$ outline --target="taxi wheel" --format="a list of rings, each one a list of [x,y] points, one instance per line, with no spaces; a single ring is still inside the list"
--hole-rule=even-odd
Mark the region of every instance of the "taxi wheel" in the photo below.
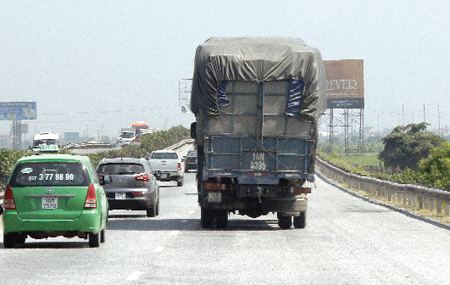
[[[3,238],[4,247],[7,248],[14,248],[15,244],[15,240],[16,236],[14,233],[4,233]]]
[[[103,243],[105,242],[106,238],[106,228],[102,230],[101,229],[100,236],[100,242]]]
[[[27,235],[25,235],[21,234],[23,235],[18,235],[16,241],[16,243],[20,244],[24,244],[26,239]]]
[[[89,246],[92,247],[99,247],[100,245],[100,233],[94,234],[96,233],[89,233]]]
[[[156,209],[155,211],[156,206],[151,208],[146,209],[147,213],[147,217],[155,217],[156,213]]]

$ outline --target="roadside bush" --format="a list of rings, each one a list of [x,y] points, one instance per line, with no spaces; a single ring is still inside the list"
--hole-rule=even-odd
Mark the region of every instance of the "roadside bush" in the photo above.
[[[23,156],[26,155],[27,151],[26,150],[22,150],[16,151],[17,150],[0,149],[0,183],[2,183],[4,177],[9,175],[11,172],[14,165],[17,161],[19,159]]]
[[[92,161],[95,166],[99,163],[101,159],[106,158],[118,158],[122,157],[141,158],[146,157],[150,154],[149,153],[139,145],[127,145],[122,148],[117,150],[113,150],[102,152],[90,154],[86,154]]]

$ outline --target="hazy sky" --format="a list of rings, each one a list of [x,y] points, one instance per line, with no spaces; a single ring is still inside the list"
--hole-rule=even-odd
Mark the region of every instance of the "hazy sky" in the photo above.
[[[365,125],[381,129],[402,124],[423,122],[424,117],[435,128],[450,124],[450,35],[450,6],[448,1],[381,0],[377,1],[268,0],[250,1],[219,1],[175,0],[145,1],[81,0],[40,1],[0,0],[0,102],[37,101],[38,120],[21,122],[29,124],[28,139],[39,131],[71,132],[117,136],[121,127],[129,127],[134,121],[146,121],[153,127],[162,129],[177,125],[188,127],[194,119],[193,115],[182,113],[179,102],[179,80],[192,77],[195,50],[197,46],[212,36],[279,36],[301,38],[309,45],[319,48],[324,59],[363,59],[365,67]],[[0,133],[4,134],[9,132],[12,121],[0,121]]]

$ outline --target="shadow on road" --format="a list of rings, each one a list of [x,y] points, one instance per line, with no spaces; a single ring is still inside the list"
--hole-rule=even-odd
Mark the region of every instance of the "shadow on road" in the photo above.
[[[40,241],[36,242],[38,240],[31,238],[27,238],[25,244],[16,244],[13,249],[5,249],[3,243],[0,243],[0,249],[7,250],[11,250],[23,248],[27,248],[50,249],[82,249],[89,248],[88,240],[81,239],[76,237],[73,238],[78,240],[78,242],[71,241],[69,242],[65,241],[65,242],[58,241],[54,239],[49,238],[44,241]]]
[[[276,220],[250,220],[230,219],[228,227],[223,229],[216,228],[206,229],[201,227],[199,219],[158,219],[150,218],[140,219],[143,215],[127,215],[126,218],[121,216],[115,219],[111,215],[106,229],[116,231],[124,231],[128,230],[139,231],[172,231],[176,230],[183,231],[255,231],[267,231],[280,230]],[[139,217],[139,219],[133,218],[135,217]]]

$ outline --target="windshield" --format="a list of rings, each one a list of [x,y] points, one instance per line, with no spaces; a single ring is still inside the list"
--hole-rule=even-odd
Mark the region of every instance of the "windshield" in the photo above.
[[[42,145],[42,144],[51,145],[55,145],[56,143],[56,139],[42,139],[40,140],[34,140],[33,143],[33,147],[38,147]]]
[[[197,156],[197,152],[195,151],[190,151],[187,155],[187,157],[196,157]]]
[[[82,163],[76,162],[30,162],[28,163],[24,163],[18,164],[14,170],[10,180],[10,186],[13,187],[42,186],[89,186],[91,183],[86,167]]]
[[[151,155],[151,159],[178,159],[178,155],[175,153],[154,153]]]

